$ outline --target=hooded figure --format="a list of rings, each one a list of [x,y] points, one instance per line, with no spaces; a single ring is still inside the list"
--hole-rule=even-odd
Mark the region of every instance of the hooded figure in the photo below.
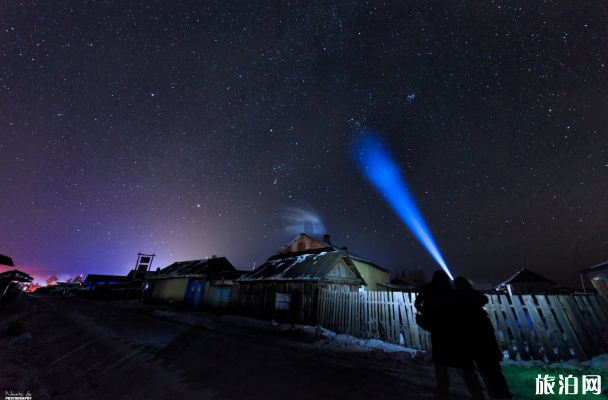
[[[499,347],[494,334],[494,328],[483,306],[489,301],[486,296],[473,288],[468,280],[462,277],[457,277],[454,282],[453,303],[456,310],[455,316],[459,321],[458,325],[459,329],[456,336],[463,349],[471,356],[484,380],[490,394],[494,398],[510,399],[512,397],[505,379],[501,371],[500,363],[503,359],[503,355]]]
[[[449,399],[449,381],[448,366],[462,370],[463,377],[467,389],[475,400],[483,399],[480,383],[474,371],[475,367],[472,358],[460,344],[455,336],[457,324],[455,309],[453,302],[454,291],[449,277],[443,270],[438,270],[433,275],[431,283],[421,288],[420,292],[415,301],[415,306],[429,322],[429,330],[431,335],[432,357],[435,364],[436,386],[437,399]]]

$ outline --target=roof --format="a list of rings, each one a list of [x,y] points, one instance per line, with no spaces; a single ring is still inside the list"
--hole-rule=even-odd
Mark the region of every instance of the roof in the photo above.
[[[596,272],[602,270],[608,270],[608,261],[601,263],[588,268],[580,271],[579,273],[582,274],[584,274],[592,272]]]
[[[194,277],[200,277],[215,273],[222,272],[235,271],[236,269],[224,256],[216,258],[197,260],[175,262],[167,267],[154,273],[150,278],[154,279],[163,278]]]
[[[107,283],[114,282],[131,282],[133,277],[127,276],[108,275],[100,274],[88,274],[86,278],[84,279],[83,283],[90,283],[109,282]]]
[[[14,266],[14,264],[11,258],[7,256],[0,254],[0,265]]]
[[[361,276],[350,260],[346,251],[324,251],[313,250],[287,255],[280,255],[272,257],[257,269],[236,280],[236,282],[267,281],[338,281],[342,282],[349,281],[363,285],[366,284]],[[330,276],[330,273],[343,258],[351,270],[353,276]]]
[[[417,285],[413,282],[401,276],[397,276],[390,281],[390,284],[399,286],[408,287],[417,287]]]
[[[406,292],[411,291],[418,290],[417,286],[409,285],[396,284],[392,283],[386,284],[382,283],[378,283],[377,285],[391,290],[392,291],[402,291]]]
[[[33,277],[28,274],[21,271],[15,269],[15,270],[6,271],[1,273],[0,274],[0,279],[9,279],[10,281],[27,282],[31,282],[33,281]]]
[[[317,242],[326,247],[325,251],[344,251],[348,253],[349,258],[368,264],[373,267],[384,272],[389,273],[389,270],[379,266],[368,260],[349,251],[344,247],[340,247],[327,242],[322,241],[304,233],[301,233],[298,235],[286,245],[281,248],[278,252],[279,255],[288,248],[292,246],[294,242],[298,241],[299,237],[305,236]]]
[[[498,289],[510,284],[522,282],[546,282],[555,285],[556,283],[538,274],[527,269],[523,268],[518,271],[512,276],[508,279],[495,287]]]

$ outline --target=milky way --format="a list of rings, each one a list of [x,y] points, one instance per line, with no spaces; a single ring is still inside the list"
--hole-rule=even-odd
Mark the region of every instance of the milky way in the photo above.
[[[240,270],[262,262],[293,238],[293,216],[305,210],[334,242],[389,269],[423,267],[430,275],[437,265],[358,171],[349,156],[356,133],[364,129],[378,133],[389,145],[445,259],[455,275],[464,274],[478,281],[499,283],[524,266],[564,284],[577,285],[579,269],[607,260],[608,193],[607,30],[608,5],[604,2],[476,2],[400,1],[392,2],[250,1],[56,1],[42,2],[1,2],[0,18],[0,253],[11,256],[17,267],[43,279],[53,273],[65,278],[88,273],[125,274],[134,265],[138,251],[157,254],[155,266],[216,255],[225,256]]]

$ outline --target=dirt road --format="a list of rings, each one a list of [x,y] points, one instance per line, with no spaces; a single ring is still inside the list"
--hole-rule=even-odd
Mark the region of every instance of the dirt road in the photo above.
[[[252,322],[239,317],[219,317],[208,314],[199,315],[206,327],[194,327],[154,316],[152,307],[95,302],[76,298],[24,295],[16,302],[0,310],[0,392],[30,392],[33,399],[245,399],[315,399],[432,399],[433,374],[428,355],[413,357],[406,353],[385,353],[379,350],[353,351],[325,345],[319,336],[296,330],[278,330],[267,322]],[[453,399],[465,399],[461,380],[455,376]]]

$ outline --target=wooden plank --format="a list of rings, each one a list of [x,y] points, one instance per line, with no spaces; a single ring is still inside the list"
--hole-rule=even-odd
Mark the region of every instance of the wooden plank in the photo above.
[[[602,294],[600,294],[597,298],[599,303],[607,315],[608,315],[608,296],[606,296]]]
[[[504,343],[503,350],[507,351],[509,355],[509,359],[516,360],[516,354],[513,349],[513,343],[511,339],[507,325],[507,321],[504,315],[499,299],[497,295],[492,295],[491,297],[495,312],[496,312],[497,320],[499,328],[503,335]]]
[[[396,304],[395,296],[394,292],[387,292],[387,296],[389,299],[389,306],[391,310],[391,327],[393,334],[394,339],[396,344],[401,344],[401,336],[399,327],[400,327],[398,314]]]
[[[485,308],[488,315],[494,328],[495,339],[501,350],[502,351],[501,339],[500,338],[498,328],[496,321],[496,316],[494,311],[494,307],[492,303],[491,298],[488,294],[487,296],[489,300],[487,304],[486,302]]]
[[[540,346],[540,341],[534,334],[534,332],[529,325],[525,312],[518,295],[513,295],[511,299],[515,313],[522,329],[522,332],[527,345],[527,352],[530,357],[536,360],[541,360],[542,358],[537,350]]]
[[[501,302],[503,311],[505,314],[509,323],[509,327],[511,331],[517,347],[517,353],[519,353],[522,360],[529,360],[530,357],[527,351],[523,340],[522,339],[520,329],[517,325],[508,297],[505,295],[500,295],[499,298]]]
[[[361,328],[362,318],[363,318],[361,309],[362,299],[361,293],[357,292],[353,296],[355,300],[354,306],[355,305],[354,309],[355,315],[355,330],[358,338],[363,338],[363,332]]]
[[[599,335],[598,339],[603,342],[602,345],[604,351],[608,351],[608,333],[606,330],[608,324],[602,310],[599,306],[595,300],[595,296],[586,296],[582,298],[586,304],[590,313],[590,314],[596,323],[598,328]]]
[[[522,295],[522,298],[525,304],[533,323],[534,329],[539,338],[543,348],[545,357],[551,362],[557,361],[558,359],[553,349],[553,347],[549,339],[542,320],[538,312],[534,299],[531,295]]]
[[[557,323],[553,314],[549,306],[545,295],[537,295],[536,297],[538,301],[542,311],[544,319],[548,326],[550,334],[554,342],[558,348],[559,354],[563,360],[568,360],[573,358],[569,348],[566,343],[564,339],[563,334]]]
[[[409,302],[407,310],[408,314],[408,317],[410,317],[409,326],[413,333],[412,333],[414,344],[417,348],[421,349],[425,349],[426,347],[423,342],[422,332],[420,328],[417,324],[415,320],[415,316],[417,312],[417,308],[415,306],[415,300],[418,294],[412,293],[408,296],[409,298]]]
[[[409,322],[407,314],[406,307],[405,293],[399,293],[397,297],[399,304],[399,308],[401,323],[401,331],[404,336],[405,346],[409,348],[413,348],[413,344],[411,332],[409,328]]]
[[[573,308],[574,305],[570,303],[572,296],[567,296],[559,295],[558,299],[563,308],[563,310],[568,318],[569,321],[574,330],[577,337],[585,353],[586,358],[590,358],[595,352],[590,342],[587,337],[588,332],[584,331],[584,326],[582,323],[580,313],[577,308]]]
[[[600,323],[600,326],[604,327],[608,327],[608,315],[606,311],[605,311],[598,301],[598,298],[595,296],[588,296],[588,300],[594,309]]]
[[[332,292],[328,292],[328,304],[329,308],[328,317],[328,329],[329,329],[334,332],[336,331],[335,318],[335,311],[336,307],[335,300],[335,292],[331,291]]]
[[[374,319],[372,303],[373,301],[371,293],[366,291],[365,293],[366,299],[367,324],[368,339],[374,338],[373,337],[373,319]]]
[[[598,347],[599,353],[600,355],[604,350],[604,342],[601,338],[601,329],[597,322],[590,312],[588,302],[583,301],[585,297],[581,296],[572,296],[583,318],[582,319],[584,329],[592,333],[591,336],[591,340],[594,344],[594,347]]]
[[[379,339],[383,341],[387,342],[387,338],[386,319],[386,312],[385,303],[384,299],[383,292],[376,292],[378,300],[379,322],[379,329],[380,335]]]
[[[385,315],[384,321],[386,336],[386,342],[395,344],[395,340],[393,330],[391,324],[392,317],[391,314],[391,308],[389,296],[389,293],[385,291],[379,293],[382,293],[384,313]]]
[[[577,359],[583,361],[587,360],[584,349],[582,347],[575,332],[570,323],[564,311],[563,307],[557,298],[557,296],[546,296],[556,317],[562,327],[564,333],[566,334],[567,340],[569,344],[573,350]]]
[[[380,336],[380,310],[379,297],[377,292],[372,292],[374,301],[373,305],[374,313],[374,338],[377,339],[381,339]]]
[[[331,330],[331,328],[330,317],[331,313],[330,294],[329,291],[324,290],[324,296],[325,296],[324,300],[325,304],[324,319],[324,323],[323,327],[327,329]]]
[[[388,299],[387,292],[379,292],[382,300],[382,323],[384,331],[385,337],[384,339],[380,339],[388,343],[392,343],[392,335],[391,330],[389,325],[390,319],[390,313],[388,305]]]
[[[401,344],[401,339],[399,319],[394,292],[387,292],[387,296],[389,299],[389,307],[391,310],[391,327],[393,334],[394,339],[396,344]]]
[[[346,301],[346,332],[348,335],[355,336],[353,335],[352,326],[353,326],[352,321],[352,297],[350,292],[348,292],[345,297]]]
[[[396,342],[396,344],[401,344],[401,338],[402,336],[400,330],[400,324],[398,308],[397,301],[397,297],[394,292],[389,292],[389,297],[391,301],[392,305],[392,320],[393,330]],[[403,336],[403,344],[405,344],[405,336]]]
[[[417,329],[416,330],[417,326],[413,326],[412,322],[413,314],[413,305],[411,299],[412,294],[408,293],[403,293],[403,306],[406,318],[406,324],[404,329],[406,329],[409,335],[411,343],[411,348],[421,349],[420,345],[419,336]]]
[[[326,316],[325,314],[327,306],[327,295],[325,290],[321,289],[320,288],[319,313],[319,320],[318,324],[323,327],[327,326],[326,325]]]

